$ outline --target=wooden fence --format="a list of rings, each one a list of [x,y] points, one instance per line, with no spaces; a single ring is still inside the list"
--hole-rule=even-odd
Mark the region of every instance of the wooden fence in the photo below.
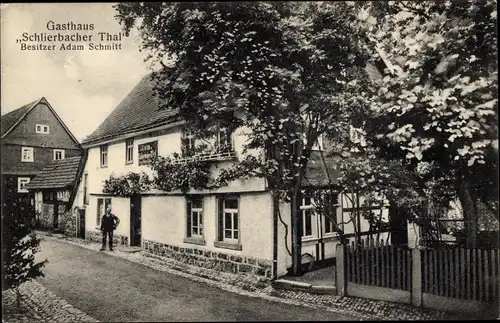
[[[400,302],[442,310],[473,312],[479,315],[486,313],[498,313],[500,296],[499,291],[499,250],[466,249],[461,247],[454,247],[447,249],[408,249],[384,244],[384,241],[375,241],[371,239],[357,244],[352,242],[348,245],[339,245],[337,249],[337,290],[340,296],[348,295],[389,301]]]
[[[383,240],[379,241],[371,239],[367,239],[358,246],[353,242],[347,247],[345,255],[347,271],[347,280],[353,283],[371,286],[399,289],[409,291],[412,285],[411,260],[411,250],[407,249],[397,248],[393,245],[386,245]]]
[[[497,250],[466,249],[462,248],[454,248],[452,249],[430,249],[421,251],[422,271],[422,292],[452,298],[485,302],[489,302],[498,298],[499,259]]]

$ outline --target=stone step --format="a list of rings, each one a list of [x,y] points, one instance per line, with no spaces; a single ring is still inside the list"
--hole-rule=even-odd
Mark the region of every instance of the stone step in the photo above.
[[[319,294],[323,294],[336,295],[337,291],[335,286],[321,285],[313,285],[309,283],[289,280],[283,279],[277,279],[272,282],[273,288],[277,289],[288,290],[305,291],[310,293]]]
[[[140,247],[118,247],[117,250],[128,253],[136,253],[142,251],[142,248]]]

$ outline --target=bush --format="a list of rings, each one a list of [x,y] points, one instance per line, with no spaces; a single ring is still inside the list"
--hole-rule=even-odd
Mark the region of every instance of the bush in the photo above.
[[[40,249],[40,239],[36,237],[34,230],[36,217],[34,207],[19,201],[12,191],[8,190],[3,197],[2,226],[2,290],[13,289],[17,291],[19,286],[25,282],[43,275],[42,270],[47,260],[35,263],[35,255]]]

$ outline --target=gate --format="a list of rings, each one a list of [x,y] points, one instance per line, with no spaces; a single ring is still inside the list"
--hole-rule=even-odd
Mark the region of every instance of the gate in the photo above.
[[[348,295],[404,303],[411,303],[412,273],[412,255],[410,249],[387,245],[383,240],[377,241],[368,238],[358,244],[354,242],[345,246],[345,270],[346,290]]]

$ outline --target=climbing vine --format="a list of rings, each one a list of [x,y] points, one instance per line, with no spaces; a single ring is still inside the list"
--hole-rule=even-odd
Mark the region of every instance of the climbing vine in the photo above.
[[[152,158],[151,161],[150,166],[154,172],[152,183],[157,188],[166,191],[180,190],[184,192],[188,191],[190,188],[197,189],[211,189],[217,187],[216,181],[212,179],[209,162],[196,157],[180,159],[178,154],[174,153],[172,157],[164,157],[160,156]]]
[[[140,173],[130,172],[128,174],[120,176],[116,176],[113,174],[111,174],[110,178],[104,181],[103,189],[103,193],[112,195],[117,196],[121,196],[125,197],[134,195],[147,190],[151,187],[151,182],[147,174],[143,172]]]

